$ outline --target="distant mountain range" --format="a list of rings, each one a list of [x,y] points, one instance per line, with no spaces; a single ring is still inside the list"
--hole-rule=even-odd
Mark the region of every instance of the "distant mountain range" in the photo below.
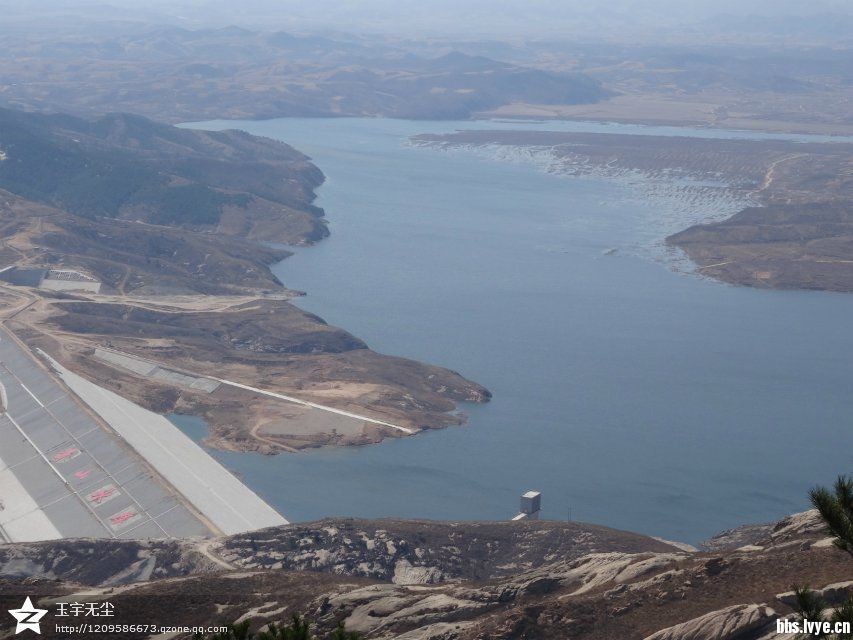
[[[117,27],[115,34],[89,30],[86,36],[53,34],[46,30],[44,37],[12,30],[0,39],[0,100],[7,106],[45,111],[62,110],[90,116],[123,110],[170,122],[220,118],[267,118],[289,116],[378,116],[431,119],[459,119],[515,102],[532,101],[550,104],[594,103],[612,94],[589,77],[579,72],[528,67],[458,52],[426,51],[414,54],[401,44],[352,36],[330,37],[296,35],[285,32],[257,32],[234,27],[193,31],[176,26]],[[29,61],[26,68],[16,62],[24,57]]]

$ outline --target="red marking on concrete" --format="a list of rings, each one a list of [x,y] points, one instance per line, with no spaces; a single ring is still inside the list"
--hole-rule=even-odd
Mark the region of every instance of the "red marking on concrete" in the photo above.
[[[90,501],[99,504],[114,494],[116,490],[113,488],[109,488],[107,489],[101,489],[92,493],[88,497]]]
[[[109,518],[112,525],[119,525],[124,523],[137,515],[135,511],[128,511]]]
[[[55,462],[62,462],[76,456],[80,453],[79,449],[75,448],[69,448],[54,455],[51,459]]]

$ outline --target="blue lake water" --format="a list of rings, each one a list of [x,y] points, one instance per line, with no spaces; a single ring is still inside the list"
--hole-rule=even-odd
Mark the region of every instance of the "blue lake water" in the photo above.
[[[628,186],[613,181],[552,176],[530,164],[493,161],[471,152],[445,152],[407,146],[409,135],[466,128],[528,128],[753,137],[757,134],[578,123],[436,123],[367,119],[283,120],[196,123],[195,128],[236,128],[284,140],[311,156],[328,178],[317,199],[329,218],[331,237],[274,267],[285,285],[309,292],[298,304],[366,340],[373,349],[450,367],[490,388],[495,398],[487,405],[463,405],[469,424],[362,448],[336,449],[276,456],[211,452],[294,522],[333,515],[417,517],[443,519],[506,519],[515,514],[519,494],[531,488],[543,491],[543,518],[583,520],[694,543],[720,530],[748,522],[767,521],[807,507],[807,488],[851,470],[853,399],[851,385],[853,294],[765,291],[734,287],[678,273],[656,259],[654,247],[665,235],[691,223],[662,197],[646,201]],[[185,418],[176,420],[197,440],[206,433],[200,421]]]

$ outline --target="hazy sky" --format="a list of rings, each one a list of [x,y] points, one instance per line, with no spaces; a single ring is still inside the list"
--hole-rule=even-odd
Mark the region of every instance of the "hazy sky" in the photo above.
[[[161,17],[188,27],[238,25],[254,28],[287,28],[301,30],[327,30],[394,33],[408,36],[425,35],[522,37],[576,35],[611,37],[620,33],[651,33],[658,29],[677,31],[678,26],[707,23],[722,15],[749,16],[770,16],[781,29],[797,28],[797,17],[832,13],[853,16],[853,0],[662,0],[377,0],[100,0],[34,0],[27,2],[0,0],[5,17],[58,10],[84,17],[105,20]]]
[[[703,20],[722,14],[804,15],[835,12],[853,14],[853,2],[849,0],[685,0],[368,0],[245,0],[181,0],[162,4],[172,13],[184,10],[189,15],[219,15],[222,19],[232,15],[234,21],[249,23],[273,17],[285,21],[334,27],[342,30],[373,27],[384,30],[438,30],[446,32],[512,32],[521,29],[558,33],[562,30],[573,30],[580,23],[627,26],[638,23],[671,24]]]

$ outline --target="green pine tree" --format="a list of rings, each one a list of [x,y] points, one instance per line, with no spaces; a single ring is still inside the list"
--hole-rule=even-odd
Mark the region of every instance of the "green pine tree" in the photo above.
[[[835,538],[834,542],[837,547],[853,555],[853,477],[841,475],[836,481],[832,491],[824,487],[815,487],[809,493],[812,504],[817,509],[829,532]]]
[[[853,556],[853,477],[840,475],[831,490],[825,487],[816,487],[810,490],[809,495],[812,503],[817,510],[829,534],[833,536],[835,546]],[[853,597],[848,598],[843,604],[831,610],[824,599],[806,586],[795,587],[796,601],[796,610],[801,618],[813,621],[848,622],[853,629]],[[820,634],[812,637],[823,638],[827,640],[853,640],[852,634]]]
[[[330,640],[361,640],[362,636],[355,632],[350,632],[346,631],[343,623],[341,622],[337,628],[335,629],[330,637]]]

